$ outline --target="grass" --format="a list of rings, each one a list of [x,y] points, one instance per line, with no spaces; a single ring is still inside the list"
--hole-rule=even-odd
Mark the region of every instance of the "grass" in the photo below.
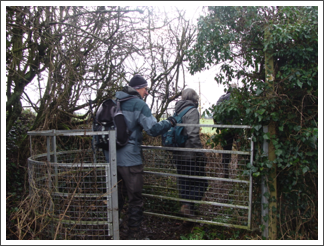
[[[201,133],[209,135],[215,134],[216,132],[216,130],[211,127],[201,127]],[[213,119],[207,119],[201,118],[199,124],[214,125]],[[161,118],[161,120],[164,120],[164,118]]]
[[[213,127],[201,127],[201,133],[207,134],[210,135],[215,134],[216,130],[214,129],[211,128]],[[212,125],[214,124],[213,119],[205,119],[201,118],[200,120],[200,124],[205,124]]]

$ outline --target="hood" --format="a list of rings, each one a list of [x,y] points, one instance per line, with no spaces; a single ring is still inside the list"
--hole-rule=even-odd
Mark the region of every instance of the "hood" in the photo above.
[[[175,110],[177,114],[183,110],[185,108],[189,106],[194,106],[196,109],[198,106],[199,105],[190,100],[181,100],[177,102],[175,106]]]
[[[134,95],[139,97],[141,100],[142,98],[138,92],[133,88],[128,86],[125,86],[122,91],[117,91],[116,94],[116,98],[121,99],[128,98],[126,97],[134,96]]]

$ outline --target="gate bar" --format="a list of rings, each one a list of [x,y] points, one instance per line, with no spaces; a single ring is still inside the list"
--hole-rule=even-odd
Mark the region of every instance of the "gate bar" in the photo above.
[[[144,210],[144,214],[150,215],[157,216],[174,219],[185,221],[189,221],[198,223],[202,223],[214,225],[218,225],[227,227],[234,228],[250,230],[251,229],[246,226],[244,226],[233,224],[229,224],[218,222],[211,221],[205,220],[194,219],[183,217],[169,215],[153,213],[154,212],[145,212]]]
[[[241,205],[230,204],[215,202],[202,201],[194,200],[190,200],[181,198],[169,197],[160,195],[146,194],[143,193],[143,196],[157,198],[159,198],[167,200],[178,201],[185,202],[189,202],[197,204],[213,205],[225,207],[236,208],[249,210],[249,206],[245,206]]]
[[[196,176],[188,175],[178,174],[166,173],[156,172],[148,171],[144,171],[144,173],[153,174],[155,175],[166,176],[180,177],[189,178],[201,179],[208,180],[213,180],[228,181],[226,182],[230,181],[238,183],[244,183],[248,184],[252,181],[246,180],[242,180],[226,178],[221,178],[205,176]]]
[[[220,153],[231,154],[246,155],[250,155],[250,152],[244,151],[237,151],[223,150],[205,149],[191,148],[167,147],[157,146],[141,145],[142,148],[149,149],[158,149],[163,150],[180,151],[194,152],[213,153]]]
[[[206,127],[223,128],[234,128],[247,129],[251,129],[252,127],[248,125],[230,125],[214,124],[190,124],[182,123],[178,123],[177,126],[191,126],[202,127]]]

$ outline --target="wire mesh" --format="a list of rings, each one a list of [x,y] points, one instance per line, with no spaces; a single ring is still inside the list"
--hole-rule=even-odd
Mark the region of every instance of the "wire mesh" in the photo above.
[[[44,230],[45,239],[62,239],[95,240],[119,239],[118,221],[113,213],[112,187],[116,188],[117,182],[113,183],[110,179],[112,167],[106,161],[102,151],[94,152],[91,148],[91,137],[81,137],[81,133],[76,131],[68,132],[49,132],[40,136],[42,141],[34,143],[33,156],[28,159],[30,191],[35,202],[35,211],[46,221],[47,225]],[[143,195],[145,204],[143,213],[177,219],[246,229],[250,229],[251,197],[252,190],[250,174],[247,170],[247,164],[251,162],[252,145],[250,152],[238,151],[229,151],[205,149],[166,148],[158,146],[143,146],[144,180]],[[73,134],[68,138],[54,134]],[[53,138],[52,149],[50,148],[51,142],[47,134]],[[87,135],[92,134],[83,130],[82,134]],[[62,151],[73,147],[79,149]],[[45,142],[48,148],[43,148]]]
[[[167,150],[163,148],[152,146],[143,150],[145,165],[144,186],[143,195],[145,198],[145,210],[147,214],[153,214],[166,217],[182,219],[204,223],[214,224],[249,229],[249,214],[250,204],[249,200],[250,176],[246,169],[247,164],[250,163],[250,154],[225,154],[223,158],[228,158],[228,167],[224,167],[221,153],[205,152],[199,149],[191,149],[187,151],[179,149],[176,151]],[[225,175],[228,171],[228,177]]]
[[[28,161],[29,167],[29,178],[30,190],[33,196],[38,198],[38,203],[35,208],[36,213],[44,215],[49,224],[44,230],[44,235],[51,239],[98,240],[111,239],[112,234],[111,189],[109,179],[109,164],[105,161],[104,156],[99,153],[96,157],[96,163],[92,151],[78,150],[73,151],[63,151],[57,153],[57,163],[47,161],[47,154],[42,154],[30,157]],[[44,207],[48,208],[45,211]]]

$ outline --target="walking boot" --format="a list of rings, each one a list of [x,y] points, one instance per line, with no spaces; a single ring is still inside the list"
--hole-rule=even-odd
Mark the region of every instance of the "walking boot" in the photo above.
[[[139,231],[140,233],[139,227],[129,227],[127,236],[127,240],[140,240],[140,238]]]

